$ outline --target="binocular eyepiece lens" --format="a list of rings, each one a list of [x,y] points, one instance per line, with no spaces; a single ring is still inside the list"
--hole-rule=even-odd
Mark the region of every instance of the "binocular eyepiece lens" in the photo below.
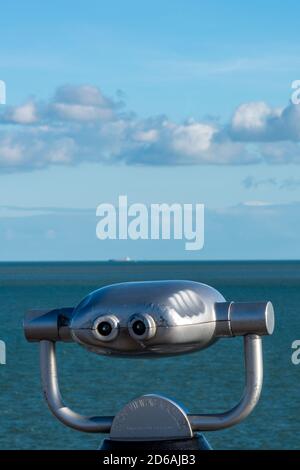
[[[147,340],[151,338],[155,335],[156,331],[156,325],[155,321],[151,315],[147,313],[141,314],[134,314],[131,318],[128,323],[128,328],[130,336],[134,339],[138,341]]]
[[[117,338],[119,331],[119,323],[118,318],[113,315],[105,315],[97,318],[94,322],[93,326],[92,331],[94,335],[97,339],[102,341],[107,342],[111,341]]]
[[[100,335],[105,337],[110,335],[110,334],[112,331],[112,327],[110,323],[106,321],[102,321],[104,322],[99,323],[97,327],[97,330]]]
[[[132,329],[134,333],[138,336],[142,336],[144,335],[146,331],[146,327],[145,323],[141,320],[136,320],[132,325]]]

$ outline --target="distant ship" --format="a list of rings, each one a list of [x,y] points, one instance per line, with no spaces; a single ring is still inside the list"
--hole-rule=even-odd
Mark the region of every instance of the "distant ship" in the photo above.
[[[134,261],[128,256],[127,256],[123,258],[111,259],[107,260],[110,262],[129,262]]]

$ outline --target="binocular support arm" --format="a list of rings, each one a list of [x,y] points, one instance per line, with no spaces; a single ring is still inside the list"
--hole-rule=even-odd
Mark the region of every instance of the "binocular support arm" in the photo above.
[[[188,415],[189,420],[193,431],[212,431],[226,428],[237,424],[248,416],[257,404],[261,391],[263,379],[262,340],[259,335],[244,335],[244,342],[245,365],[246,375],[246,382],[244,392],[241,400],[235,407],[225,413],[211,414]],[[80,431],[95,433],[109,433],[114,417],[87,417],[74,412],[63,403],[59,389],[56,360],[55,342],[43,340],[40,343],[40,357],[42,384],[45,398],[49,407],[52,412],[63,424]]]
[[[74,429],[81,431],[93,433],[109,433],[113,419],[113,417],[90,417],[84,416],[73,411],[65,405],[62,399],[59,388],[58,379],[56,357],[56,345],[54,341],[42,340],[40,343],[40,361],[42,384],[44,396],[51,412],[64,424]]]
[[[193,431],[210,431],[224,429],[236,425],[247,417],[255,407],[259,399],[263,382],[263,367],[262,344],[262,338],[257,335],[245,335],[244,340],[245,380],[245,386],[243,395],[239,403],[229,411],[217,414],[210,414],[188,415],[190,422]]]

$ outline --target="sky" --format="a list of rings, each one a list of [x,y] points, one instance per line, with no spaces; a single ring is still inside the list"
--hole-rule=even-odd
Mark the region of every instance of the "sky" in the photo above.
[[[182,0],[141,2],[137,1],[54,1],[45,3],[29,0],[22,2],[12,1],[1,4],[0,27],[0,79],[6,82],[6,105],[0,105],[0,261],[16,260],[101,259],[129,256],[135,259],[254,259],[299,258],[300,202],[300,106],[292,101],[300,95],[291,83],[300,80],[299,5],[294,1],[237,2]],[[149,241],[101,241],[96,239],[96,208],[101,202],[117,203],[119,195],[127,195],[130,203],[203,203],[205,207],[205,243],[202,251],[186,252],[181,242]]]

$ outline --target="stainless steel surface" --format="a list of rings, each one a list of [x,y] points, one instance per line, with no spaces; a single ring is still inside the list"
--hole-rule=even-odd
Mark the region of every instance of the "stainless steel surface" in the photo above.
[[[231,337],[232,333],[230,325],[230,319],[229,312],[230,306],[232,302],[217,302],[214,307],[215,309],[217,322],[216,320],[216,328],[215,333],[218,338],[223,337]]]
[[[128,403],[116,416],[113,421],[110,433],[111,440],[132,441],[170,440],[173,439],[188,439],[194,436],[186,413],[178,404],[167,398],[154,394],[152,395],[145,395],[135,399]]]
[[[130,318],[128,322],[128,330],[130,335],[134,340],[139,341],[144,340],[148,340],[153,337],[156,333],[157,329],[156,327],[156,323],[152,316],[147,313],[143,313],[145,314],[135,314],[131,317]],[[142,322],[142,323],[145,327],[145,332],[142,334],[137,334],[134,330],[134,326],[137,322]]]
[[[63,424],[80,431],[95,433],[101,433],[109,432],[113,418],[111,417],[90,417],[84,416],[75,412],[66,406],[63,401],[60,393],[58,381],[57,369],[55,349],[55,343],[46,340],[40,341],[40,363],[43,393],[49,407],[52,412]]]
[[[92,329],[92,331],[96,339],[101,341],[108,342],[114,340],[118,336],[119,332],[119,322],[117,317],[113,315],[105,315],[107,316],[102,316],[97,318],[94,323]],[[112,329],[109,335],[106,336],[102,334],[98,331],[98,328],[101,323],[109,323]]]
[[[37,342],[42,340],[57,341],[66,341],[64,342],[72,341],[71,332],[69,327],[70,321],[73,315],[74,309],[73,307],[69,307],[65,308],[60,308],[52,310],[44,310],[34,309],[27,312],[23,322],[24,333],[27,340],[31,342]]]
[[[25,335],[28,341],[40,341],[41,374],[44,394],[51,412],[64,424],[80,431],[93,432],[109,432],[113,423],[112,436],[116,439],[132,439],[143,438],[149,440],[151,436],[156,439],[179,438],[181,431],[190,437],[192,431],[199,431],[223,429],[234,425],[245,419],[255,406],[260,396],[263,378],[262,343],[261,336],[272,334],[274,327],[274,312],[271,302],[241,303],[227,302],[219,292],[207,285],[190,281],[153,281],[116,284],[99,289],[89,295],[75,308],[64,308],[48,311],[30,311],[24,321]],[[235,407],[225,413],[188,415],[174,402],[159,396],[144,396],[129,403],[116,417],[86,417],[73,411],[63,403],[59,390],[55,351],[55,341],[73,341],[98,354],[128,357],[158,357],[186,353],[207,348],[220,338],[244,335],[244,344],[246,383],[243,396]],[[112,331],[103,331],[99,326],[103,322],[109,323]],[[134,326],[136,321],[143,321],[139,332]]]
[[[212,287],[192,281],[155,281],[151,282],[133,282],[117,284],[104,287],[90,294],[75,308],[73,317],[70,324],[71,333],[74,341],[94,352],[103,354],[132,357],[156,357],[186,353],[205,348],[217,340],[215,335],[216,323],[215,302],[224,302],[224,297]],[[108,315],[113,315],[119,319],[119,333],[114,341],[102,342],[96,338],[92,331],[95,320]],[[134,317],[140,318],[144,317],[148,326],[147,331],[143,337],[132,334],[132,321]]]
[[[274,310],[271,302],[254,302],[250,303],[246,302],[231,302],[229,308],[230,327],[233,336],[238,336],[248,334],[269,335],[273,334],[275,321],[274,318]]]
[[[194,281],[155,281],[151,282],[134,282],[117,284],[104,287],[91,293],[76,308],[65,308],[48,311],[30,311],[24,319],[25,337],[30,341],[48,340],[53,341],[73,341],[98,354],[128,357],[157,357],[188,353],[206,348],[222,337],[241,336],[248,334],[266,335],[272,334],[274,327],[274,312],[271,302],[255,302],[251,303],[235,302],[226,302],[223,296],[212,287]],[[108,322],[112,327],[109,335],[104,335],[97,330],[101,322]],[[143,334],[137,334],[134,330],[134,323],[140,320],[144,326]]]
[[[262,342],[260,337],[256,335],[246,335],[244,338],[246,381],[244,393],[240,402],[233,408],[225,413],[213,414],[188,415],[189,422],[193,431],[217,430],[226,428],[237,424],[248,416],[254,408],[258,401],[261,391],[263,379]],[[57,418],[66,425],[78,430],[88,432],[109,432],[113,422],[113,417],[86,417],[74,412],[63,403],[59,390],[56,361],[55,348],[55,343],[44,340],[40,344],[42,382],[44,395],[50,409]],[[135,418],[133,416],[133,423],[137,423],[132,427],[132,433],[128,435],[133,439],[139,425],[139,420],[142,420],[141,414],[143,411],[143,407],[140,402],[139,404],[125,408],[125,414],[136,407],[140,409]],[[163,423],[166,418],[163,415],[161,410],[155,410],[153,405],[145,411],[144,420],[150,419],[150,424],[152,417],[155,421],[160,414]],[[153,422],[141,432],[145,434],[154,432]],[[117,425],[113,434],[116,439],[118,435],[124,439],[122,432],[117,430],[120,424]],[[170,407],[167,412],[169,413],[169,420],[176,419],[176,414],[173,419]],[[150,408],[157,414],[151,416]],[[165,435],[165,426],[160,435]],[[119,423],[121,419],[120,415],[118,419],[115,423]],[[124,419],[124,412],[122,415]]]
[[[243,395],[239,403],[233,408],[227,412],[216,414],[209,414],[189,415],[189,418],[193,431],[212,431],[227,428],[237,424],[246,418],[252,411],[256,405],[259,399],[262,387],[263,379],[263,368],[262,345],[261,337],[254,335],[245,335],[244,340],[245,368],[246,383]]]

